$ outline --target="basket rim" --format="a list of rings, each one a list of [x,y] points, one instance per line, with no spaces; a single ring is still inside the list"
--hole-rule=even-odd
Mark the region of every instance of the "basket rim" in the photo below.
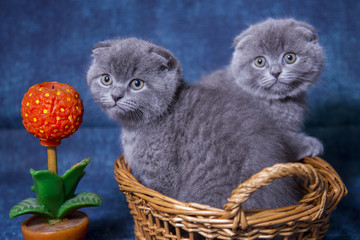
[[[240,184],[237,188],[233,190],[227,204],[221,209],[193,202],[187,203],[177,200],[162,194],[141,184],[132,174],[130,168],[127,164],[123,154],[122,153],[114,163],[114,169],[115,177],[120,189],[126,196],[130,195],[146,202],[148,210],[156,214],[162,214],[167,217],[171,217],[172,225],[186,227],[185,222],[195,224],[202,224],[208,227],[213,226],[227,228],[234,233],[239,230],[244,230],[251,226],[251,228],[257,228],[273,226],[284,224],[288,227],[299,221],[309,223],[328,219],[330,214],[336,207],[341,199],[347,194],[347,190],[339,175],[329,163],[319,157],[312,158],[308,157],[304,158],[302,162],[276,164],[272,167],[266,168],[254,175],[249,179]],[[243,190],[249,186],[255,186],[255,190],[272,182],[274,179],[287,176],[284,174],[277,174],[271,171],[280,172],[285,170],[291,169],[293,175],[298,176],[302,176],[302,179],[309,187],[302,200],[296,205],[273,209],[242,209],[241,204],[252,194]],[[257,180],[269,174],[272,175],[264,182],[260,183]]]

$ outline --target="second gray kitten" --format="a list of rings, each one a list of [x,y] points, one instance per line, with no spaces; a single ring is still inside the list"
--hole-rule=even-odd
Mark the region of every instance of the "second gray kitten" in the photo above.
[[[315,156],[323,153],[323,145],[318,139],[308,136],[301,131],[303,124],[306,107],[306,95],[308,88],[319,78],[323,62],[322,49],[318,42],[318,37],[314,28],[305,23],[289,19],[282,19],[278,20],[268,19],[249,28],[236,37],[234,44],[235,49],[231,63],[228,67],[203,78],[200,84],[207,87],[224,89],[228,91],[232,90],[256,100],[268,115],[285,131],[291,136],[293,148],[297,151],[297,159],[301,159],[307,156]]]
[[[170,52],[158,46],[142,40],[132,38],[130,39],[119,39],[98,43],[93,50],[93,61],[88,72],[87,81],[93,96],[108,115],[120,123],[122,128],[121,139],[125,157],[132,170],[144,185],[176,199],[187,202],[196,202],[222,208],[232,190],[255,173],[278,162],[286,162],[293,157],[292,149],[288,146],[286,137],[275,126],[272,120],[263,116],[249,101],[236,94],[226,94],[199,86],[188,86],[182,79],[180,64]],[[294,204],[300,199],[297,184],[290,178],[277,180],[272,184],[258,191],[243,205],[247,208],[271,208]]]

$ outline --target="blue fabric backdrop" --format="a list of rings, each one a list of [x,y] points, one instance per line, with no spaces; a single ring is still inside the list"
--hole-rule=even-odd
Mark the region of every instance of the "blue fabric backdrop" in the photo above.
[[[33,136],[26,132],[21,123],[20,105],[23,95],[33,84],[46,81],[55,81],[69,83],[77,89],[84,101],[85,113],[82,127],[58,148],[59,170],[61,174],[75,163],[86,157],[91,157],[92,161],[87,169],[87,174],[78,187],[78,192],[91,191],[99,193],[103,199],[103,205],[98,208],[83,209],[90,217],[89,239],[133,239],[133,222],[123,195],[118,190],[113,177],[113,163],[122,150],[118,139],[120,128],[107,118],[90,96],[85,81],[92,46],[98,41],[116,37],[137,37],[152,41],[172,51],[182,63],[185,79],[189,82],[197,81],[201,76],[228,64],[231,58],[233,38],[250,24],[272,17],[276,18],[291,17],[308,22],[318,29],[321,43],[325,49],[326,65],[319,81],[310,91],[309,102],[311,113],[307,119],[305,131],[323,140],[326,153],[322,156],[333,165],[343,179],[350,193],[341,203],[331,217],[331,224],[326,239],[360,239],[360,223],[358,216],[360,212],[360,156],[359,152],[360,120],[360,60],[359,56],[360,42],[360,2],[337,0],[281,0],[277,1],[245,0],[177,1],[103,0],[81,1],[1,0],[0,5],[0,71],[1,75],[0,100],[0,219],[0,239],[21,239],[20,224],[28,215],[9,220],[8,214],[11,207],[25,198],[35,196],[30,190],[32,183],[29,169],[46,169],[46,151]]]

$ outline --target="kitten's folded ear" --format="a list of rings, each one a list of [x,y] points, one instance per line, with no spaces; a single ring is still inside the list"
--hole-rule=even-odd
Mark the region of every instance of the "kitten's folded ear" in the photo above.
[[[298,25],[295,29],[301,33],[303,35],[304,35],[306,39],[310,42],[318,43],[318,37],[316,29],[309,25],[301,22],[302,23],[298,23]]]
[[[93,46],[92,51],[93,54],[95,54],[99,52],[100,50],[101,52],[101,49],[110,47],[111,46],[111,42],[109,41],[104,41],[97,43]]]
[[[238,35],[234,40],[233,46],[232,47],[236,49],[239,49],[247,42],[252,38],[252,35],[249,35],[248,33],[245,33]]]
[[[153,47],[148,51],[152,54],[155,54],[161,57],[164,61],[163,65],[162,63],[162,68],[168,69],[171,70],[176,68],[179,67],[179,63],[172,53],[163,48],[159,47]]]

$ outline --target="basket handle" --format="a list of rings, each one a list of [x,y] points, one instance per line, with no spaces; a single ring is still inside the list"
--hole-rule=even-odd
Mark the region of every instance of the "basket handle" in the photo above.
[[[233,218],[233,231],[235,232],[239,225],[242,229],[246,229],[248,225],[246,220],[245,213],[241,205],[244,202],[257,190],[264,186],[268,185],[274,180],[285,177],[297,177],[301,179],[305,182],[305,186],[308,186],[308,190],[312,200],[322,195],[321,205],[325,205],[326,201],[326,196],[324,196],[323,191],[325,184],[320,174],[314,167],[309,164],[299,163],[279,163],[269,167],[265,168],[261,171],[255,174],[232,191],[232,194],[228,201],[224,206],[224,208],[228,213],[225,218]],[[315,218],[319,217],[322,213],[325,206],[322,206]],[[300,202],[310,201],[306,197],[306,194]]]

